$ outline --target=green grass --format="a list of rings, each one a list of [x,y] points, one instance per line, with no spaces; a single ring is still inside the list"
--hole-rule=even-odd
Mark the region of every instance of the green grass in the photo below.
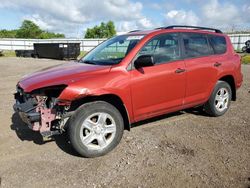
[[[0,53],[0,57],[16,57],[15,51],[11,50],[5,50],[2,52],[2,56]],[[78,55],[78,59],[84,56],[87,52],[81,51],[79,57]]]
[[[250,64],[250,54],[246,54],[242,55],[242,56],[241,60],[242,64]]]
[[[0,57],[16,57],[15,51],[11,50],[5,50],[2,52],[2,56],[0,53]],[[78,55],[78,59],[84,56],[87,52],[81,51],[79,57]]]
[[[235,52],[238,53],[242,53],[242,50],[240,49],[236,49]]]
[[[1,57],[16,57],[15,51],[9,50],[5,50],[2,52],[2,56],[0,56]]]
[[[85,56],[87,52],[83,51],[81,51],[80,54],[77,59],[79,59]]]

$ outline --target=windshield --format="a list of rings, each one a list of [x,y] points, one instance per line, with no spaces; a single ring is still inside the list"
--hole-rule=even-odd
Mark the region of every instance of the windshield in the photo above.
[[[80,60],[80,63],[94,64],[97,65],[112,65],[120,63],[122,60],[135,46],[144,36],[145,35],[120,35],[122,36],[117,36],[110,39],[102,43],[90,52],[84,57]]]

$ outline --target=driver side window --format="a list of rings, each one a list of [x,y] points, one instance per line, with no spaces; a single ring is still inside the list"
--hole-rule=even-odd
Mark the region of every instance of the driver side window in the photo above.
[[[175,33],[170,33],[172,34],[165,34],[157,36],[152,39],[142,48],[138,54],[138,56],[145,55],[149,55],[153,56],[155,63],[155,64],[159,64],[168,62],[181,59],[180,47],[179,42],[179,34]]]

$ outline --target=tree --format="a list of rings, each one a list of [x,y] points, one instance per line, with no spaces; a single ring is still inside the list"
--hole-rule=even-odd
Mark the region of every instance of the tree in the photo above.
[[[20,28],[16,30],[0,30],[0,38],[28,38],[41,39],[60,38],[65,38],[65,35],[63,34],[44,31],[37,25],[31,21],[29,20],[24,20]]]
[[[108,23],[100,22],[102,23],[98,26],[94,26],[93,28],[87,28],[87,30],[85,34],[85,38],[108,38],[113,37],[116,33],[115,27],[113,22],[111,21],[106,22]]]
[[[116,35],[116,32],[114,23],[111,21],[109,21],[106,25],[107,29],[109,32],[109,36],[112,36]]]
[[[8,30],[2,29],[4,30],[0,30],[0,38],[15,38],[17,30]]]
[[[56,33],[45,31],[43,31],[39,37],[39,38],[43,39],[58,38],[65,38],[65,35],[64,34]]]
[[[40,38],[40,36],[42,33],[43,32],[36,24],[29,20],[24,20],[22,23],[22,24],[19,30],[17,30],[16,37],[19,38]]]

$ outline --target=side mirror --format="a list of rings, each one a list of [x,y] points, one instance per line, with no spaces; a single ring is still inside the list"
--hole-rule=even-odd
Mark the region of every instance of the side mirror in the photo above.
[[[145,67],[149,66],[153,66],[155,64],[154,61],[153,56],[151,55],[143,55],[139,56],[135,61],[134,64],[135,68]]]

